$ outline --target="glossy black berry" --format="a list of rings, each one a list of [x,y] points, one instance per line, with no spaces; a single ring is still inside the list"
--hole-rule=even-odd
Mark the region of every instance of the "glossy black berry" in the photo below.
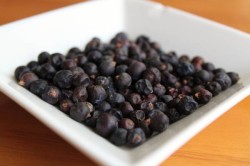
[[[191,113],[198,108],[198,103],[192,98],[194,97],[187,96],[183,98],[177,103],[176,107],[179,112],[184,115],[187,115]]]
[[[127,133],[128,133],[126,129],[122,128],[117,128],[111,135],[109,139],[111,143],[115,144],[113,145],[121,146],[126,144],[127,142]]]
[[[85,102],[79,102],[77,103],[72,106],[71,105],[70,113],[70,117],[79,122],[82,122],[89,117],[90,117],[90,114],[93,110],[93,105],[91,103]]]
[[[129,146],[134,147],[138,146],[144,142],[145,142],[146,138],[144,131],[140,128],[136,128],[129,130],[127,138],[128,144]]]
[[[44,92],[48,85],[48,82],[44,80],[40,79],[37,80],[32,82],[31,83],[29,89],[31,92],[38,96],[41,96],[43,92]]]
[[[60,98],[61,93],[60,91],[57,87],[53,86],[47,86],[47,87],[43,93],[42,94],[42,99],[46,102],[50,104],[54,104],[53,105],[57,104]]]
[[[97,119],[96,128],[96,132],[100,135],[104,137],[109,137],[114,131],[118,126],[118,123],[117,118],[112,115],[108,113],[104,113]]]
[[[69,70],[61,70],[59,71],[55,74],[55,75],[53,80],[55,85],[56,85],[60,88],[64,89],[65,88],[70,88],[72,85],[72,79],[73,75],[71,71]]]

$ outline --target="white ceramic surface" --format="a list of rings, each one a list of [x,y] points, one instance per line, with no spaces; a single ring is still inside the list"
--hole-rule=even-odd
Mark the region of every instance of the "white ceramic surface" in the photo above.
[[[105,1],[95,1],[78,4],[11,23],[0,27],[0,46],[1,50],[0,73],[0,90],[7,95],[23,107],[30,113],[82,152],[103,165],[113,165],[117,166],[136,165],[156,165],[160,163],[191,138],[235,104],[250,94],[250,70],[249,66],[250,48],[250,35],[228,27],[170,7],[165,7],[156,3],[144,1],[122,0],[109,0]],[[236,85],[212,99],[210,103],[200,108],[194,113],[170,126],[168,130],[156,136],[137,148],[131,149],[116,147],[90,130],[86,127],[72,120],[52,106],[46,103],[16,84],[13,75],[14,70],[18,65],[25,64],[31,60],[36,59],[38,54],[42,51],[46,50],[52,53],[57,52],[65,53],[70,47],[75,46],[82,48],[88,40],[95,36],[99,37],[104,41],[109,41],[111,37],[119,31],[126,31],[132,39],[141,34],[145,34],[149,36],[154,40],[159,42],[166,51],[175,50],[178,54],[199,55],[203,56],[207,61],[211,61],[217,66],[225,68],[226,70],[239,72],[241,76],[241,81]]]

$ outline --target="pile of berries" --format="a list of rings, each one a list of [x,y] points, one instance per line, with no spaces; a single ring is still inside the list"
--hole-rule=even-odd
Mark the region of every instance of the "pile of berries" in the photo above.
[[[43,52],[38,55],[38,60],[29,62],[26,66],[20,66],[15,69],[15,77],[18,84],[26,88],[46,102],[57,107],[64,113],[76,121],[91,127],[100,135],[108,139],[114,144],[118,146],[127,145],[132,147],[140,145],[148,138],[167,129],[170,124],[175,122],[195,111],[199,107],[209,102],[212,97],[217,95],[222,91],[228,88],[239,80],[238,74],[233,72],[227,72],[223,69],[217,68],[210,62],[205,62],[203,58],[198,56],[191,59],[188,55],[177,56],[176,52],[164,52],[157,42],[152,42],[147,36],[140,36],[134,41],[129,40],[126,34],[122,33],[118,33],[109,44],[103,43],[97,37],[88,42],[84,50],[75,47],[70,49],[65,56],[59,53],[53,53]]]

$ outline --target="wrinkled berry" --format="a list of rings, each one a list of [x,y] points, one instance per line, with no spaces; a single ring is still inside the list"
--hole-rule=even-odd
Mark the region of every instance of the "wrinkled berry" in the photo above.
[[[219,73],[215,74],[214,79],[214,81],[218,82],[221,86],[222,88],[222,90],[224,90],[231,86],[232,82],[231,79],[226,73],[222,72],[217,72]]]
[[[140,128],[135,128],[130,130],[129,130],[127,138],[128,144],[129,146],[134,147],[135,147],[143,143],[143,141],[144,143],[146,139],[144,131]]]
[[[87,90],[88,90],[89,101],[94,104],[99,104],[104,101],[107,97],[107,94],[105,90],[102,86],[98,85],[92,85],[94,86],[89,86]]]
[[[31,92],[38,96],[41,96],[43,92],[44,92],[48,85],[48,82],[44,80],[38,79],[38,80],[31,82],[29,89]]]
[[[85,102],[79,102],[77,103],[72,106],[71,105],[70,113],[70,117],[79,122],[83,122],[84,120],[90,116],[90,114],[93,110],[93,105],[91,103]]]
[[[104,137],[109,137],[112,133],[118,126],[117,118],[112,115],[108,113],[104,113],[97,119],[96,128],[96,132],[100,135]]]
[[[61,70],[59,71],[55,74],[55,75],[53,80],[55,85],[56,85],[61,88],[70,88],[72,85],[72,77],[73,75],[71,71],[69,70]]]
[[[73,101],[77,103],[78,102],[83,102],[87,101],[88,97],[88,93],[87,92],[86,87],[82,86],[79,86],[75,88],[73,92],[72,99]]]
[[[47,87],[43,93],[42,95],[42,99],[48,103],[51,104],[56,105],[60,98],[60,91],[57,87],[53,86],[47,86]]]
[[[135,87],[137,91],[137,92],[147,95],[151,93],[153,93],[153,88],[150,82],[151,81],[149,81],[146,79],[142,79],[138,80],[135,84]]]
[[[183,98],[177,103],[177,109],[181,114],[186,115],[187,115],[191,113],[198,108],[198,103],[191,97],[187,96]]]
[[[34,73],[30,72],[27,72],[23,74],[18,82],[18,84],[26,88],[29,88],[31,83],[39,79]]]
[[[60,101],[60,105],[59,106],[61,111],[68,114],[69,113],[71,108],[73,104],[73,102],[69,99],[64,99]]]

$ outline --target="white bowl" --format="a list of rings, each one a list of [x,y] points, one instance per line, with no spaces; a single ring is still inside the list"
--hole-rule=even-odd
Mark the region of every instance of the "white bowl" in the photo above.
[[[1,50],[0,73],[0,87],[3,92],[26,109],[30,113],[78,149],[103,165],[155,165],[160,163],[196,134],[238,102],[250,94],[250,71],[249,67],[250,45],[250,35],[231,28],[170,7],[165,7],[159,4],[147,1],[117,0],[108,0],[106,1],[95,1],[77,4],[64,8],[5,25],[0,27],[0,42]],[[239,73],[241,77],[240,82],[224,92],[212,99],[210,103],[202,107],[192,114],[170,126],[168,130],[152,138],[139,147],[132,149],[116,147],[86,127],[72,120],[52,106],[44,102],[17,84],[13,77],[13,73],[16,67],[36,59],[38,54],[42,51],[57,52],[65,53],[70,47],[75,46],[82,48],[88,40],[95,36],[99,37],[104,41],[109,41],[113,35],[121,31],[127,32],[132,39],[141,34],[146,34],[154,40],[159,42],[166,51],[175,50],[178,54],[199,55],[203,56],[206,60],[212,62],[218,67],[222,67],[229,71],[235,71]]]

